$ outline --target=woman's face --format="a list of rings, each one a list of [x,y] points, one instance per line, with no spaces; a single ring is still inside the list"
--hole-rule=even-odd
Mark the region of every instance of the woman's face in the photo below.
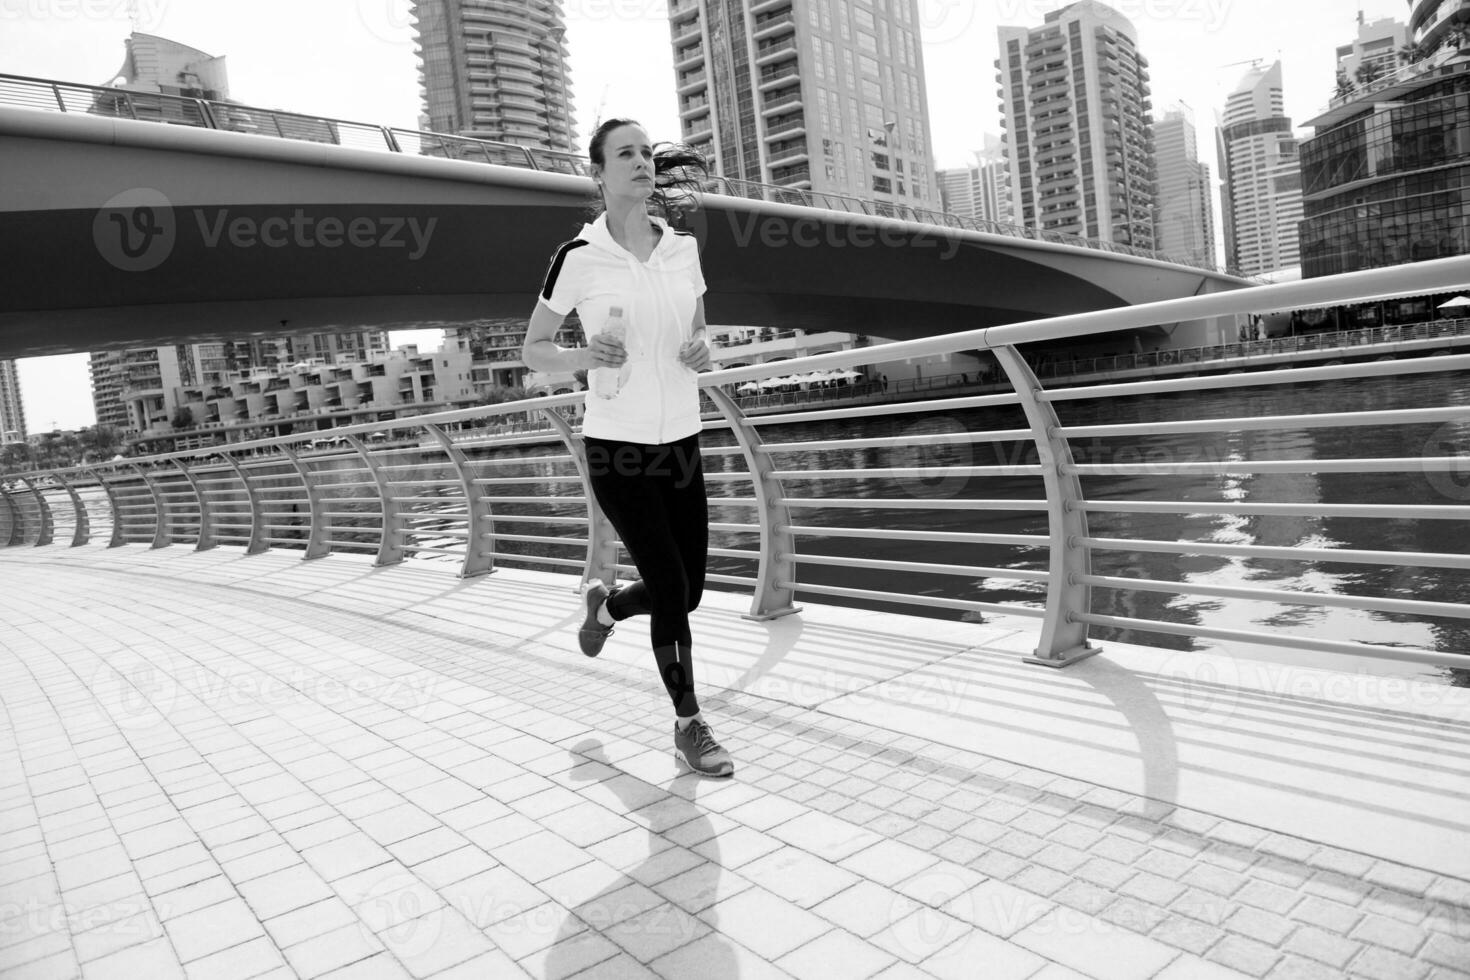
[[[603,145],[603,163],[596,175],[600,180],[605,198],[609,200],[616,197],[642,201],[650,197],[654,189],[654,170],[652,145],[642,128],[635,125],[625,125],[610,131]]]

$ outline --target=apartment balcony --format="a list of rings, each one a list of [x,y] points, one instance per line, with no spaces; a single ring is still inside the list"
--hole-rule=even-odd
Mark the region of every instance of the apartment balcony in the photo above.
[[[781,107],[801,102],[802,97],[799,85],[788,89],[764,94],[762,101],[762,113],[771,112]]]
[[[772,68],[763,69],[757,79],[759,91],[765,91],[777,87],[784,81],[791,78],[799,77],[800,73],[799,65],[795,61],[791,61]]]
[[[703,66],[680,74],[677,81],[676,91],[681,94],[692,91],[705,85],[709,75]]]
[[[797,54],[796,38],[792,35],[772,41],[762,42],[757,45],[755,53],[755,64],[760,65],[768,65],[784,59],[795,58]]]
[[[752,37],[759,39],[772,37],[789,30],[794,30],[794,24],[795,20],[793,11],[789,7],[784,10],[777,10],[767,14],[756,15],[752,28]]]
[[[674,68],[679,69],[689,67],[705,59],[705,49],[701,42],[681,49],[676,49],[674,57]]]
[[[691,120],[684,120],[684,126],[683,141],[691,145],[712,135],[713,131],[711,120],[708,114]]]
[[[701,92],[699,94],[680,100],[679,108],[680,116],[693,113],[706,109],[709,104],[708,92]]]
[[[784,6],[790,6],[791,0],[754,0],[749,7],[749,12],[754,16],[774,10]]]
[[[810,168],[803,164],[792,166],[786,166],[772,167],[770,171],[770,179],[772,183],[789,187],[810,186]]]
[[[809,159],[809,150],[805,139],[793,139],[770,145],[767,151],[768,165],[773,167],[780,166],[787,166]]]
[[[765,133],[767,139],[782,135],[793,134],[806,131],[804,113],[798,112],[772,118],[767,122]]]

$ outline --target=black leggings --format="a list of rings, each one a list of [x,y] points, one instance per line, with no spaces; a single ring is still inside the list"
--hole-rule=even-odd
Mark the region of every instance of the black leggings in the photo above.
[[[618,591],[607,604],[614,621],[645,613],[650,616],[650,640],[661,677],[678,716],[690,717],[699,711],[695,693],[689,613],[698,607],[704,587],[708,546],[708,508],[697,433],[672,443],[654,445],[585,438],[589,477],[595,497],[639,570],[640,580]]]

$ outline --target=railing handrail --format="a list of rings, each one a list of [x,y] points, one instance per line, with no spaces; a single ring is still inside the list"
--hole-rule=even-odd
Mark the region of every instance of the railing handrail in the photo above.
[[[544,154],[571,162],[577,175],[587,175],[588,159],[573,153],[509,142],[334,118],[167,93],[88,85],[0,72],[0,86],[7,82],[21,82],[46,87],[54,97],[55,109],[48,104],[45,111],[70,112],[61,94],[63,89],[87,91],[112,97],[154,99],[196,107],[201,128],[231,131],[219,125],[213,110],[258,114],[268,118],[285,117],[379,134],[387,152],[406,153],[395,140],[395,133],[492,148],[503,153],[520,154],[526,161],[528,169],[543,171],[534,155]],[[858,203],[857,212],[874,216],[907,215],[922,223],[1036,241],[1051,242],[1140,257],[1231,275],[1240,274],[1217,264],[1120,243],[973,218],[899,202],[885,202],[825,192],[813,192],[787,186],[716,177],[726,187],[744,186],[780,200],[794,194],[803,196],[806,206],[821,207],[812,202],[820,198]],[[267,137],[292,139],[284,134],[255,133]],[[18,103],[18,107],[34,109],[38,106]],[[729,196],[746,197],[750,194],[733,193]],[[853,210],[827,207],[828,210]]]
[[[1463,289],[1470,280],[1470,256],[1405,266],[843,351],[702,374],[701,387],[855,361],[888,360],[945,350],[991,349],[1011,384],[1011,392],[884,406],[887,416],[947,419],[964,409],[1024,410],[1023,426],[843,436],[844,450],[813,465],[787,463],[781,455],[803,448],[831,452],[833,438],[762,442],[760,428],[794,421],[863,419],[869,406],[751,418],[720,391],[708,392],[725,421],[705,428],[731,431],[737,445],[710,445],[710,456],[743,458],[745,466],[707,467],[706,480],[718,487],[750,481],[753,496],[711,495],[712,505],[757,509],[757,522],[719,521],[718,531],[748,532],[761,540],[756,550],[719,547],[717,555],[760,562],[756,578],[711,573],[709,581],[752,588],[754,617],[783,615],[800,593],[1039,618],[1042,641],[1031,661],[1059,667],[1096,652],[1085,631],[1095,626],[1465,668],[1470,658],[1460,652],[1324,638],[1317,634],[1110,615],[1093,607],[1090,590],[1128,588],[1130,577],[1093,570],[1093,561],[1138,553],[1189,554],[1248,560],[1324,562],[1466,572],[1470,559],[1450,551],[1385,551],[1313,541],[1298,546],[1102,535],[1088,525],[1088,515],[1145,503],[1086,497],[1084,480],[1103,475],[1359,474],[1416,472],[1453,490],[1411,512],[1380,506],[1357,510],[1362,519],[1464,521],[1470,510],[1459,490],[1470,459],[1431,439],[1420,452],[1368,458],[1248,457],[1235,448],[1217,461],[1079,462],[1072,457],[1072,437],[1135,437],[1141,424],[1063,425],[1056,409],[1074,399],[1215,389],[1219,377],[1190,377],[1048,391],[1024,362],[1017,345],[1085,333],[1270,309]],[[69,524],[54,517],[48,495],[75,512],[72,543],[86,543],[86,495],[113,515],[113,543],[166,544],[191,537],[199,548],[227,540],[254,549],[275,544],[304,547],[304,557],[318,557],[339,546],[338,533],[368,527],[380,565],[414,555],[464,557],[464,575],[487,571],[515,545],[588,547],[586,559],[538,556],[543,565],[606,574],[622,570],[592,512],[584,467],[567,473],[566,463],[580,460],[580,441],[561,415],[585,397],[573,393],[338,428],[350,448],[297,451],[320,431],[67,469],[0,476],[0,545],[45,544]],[[924,592],[800,582],[801,541],[825,538],[873,542],[910,542],[1023,549],[1019,579],[1048,586],[1042,608],[1022,600],[950,598]],[[823,506],[822,481],[883,480],[947,480],[1043,478],[1046,500],[976,500],[975,509],[1045,511],[1049,535],[945,529],[924,532],[791,520],[789,509]],[[1136,589],[1316,607],[1333,606],[1410,618],[1470,620],[1470,606],[1423,595],[1342,595],[1137,577]],[[1169,423],[1168,434],[1288,427],[1417,426],[1455,417],[1456,405],[1420,405],[1272,418],[1191,418]],[[1229,376],[1231,386],[1349,378],[1389,383],[1397,372],[1470,371],[1470,354],[1427,357],[1401,365],[1374,362]],[[565,452],[469,462],[461,450],[479,440],[447,432],[454,424],[502,419],[512,413],[545,421],[514,427],[529,434],[487,441],[496,449],[562,441]],[[821,553],[819,546],[809,565],[963,576],[968,580],[1008,577],[1004,568]],[[947,459],[948,449],[1022,440],[1029,435],[1037,454],[986,466],[969,454]],[[588,516],[511,514],[489,519],[506,500],[578,507]],[[588,538],[508,532],[503,526],[539,521],[558,527],[587,526]],[[1232,499],[1146,501],[1152,512],[1187,515]],[[867,449],[938,450],[933,462],[874,461]],[[415,433],[386,447],[367,447],[356,436],[382,431]],[[909,513],[932,496],[912,484],[892,509]],[[534,475],[497,477],[485,470],[530,464]],[[1272,502],[1255,494],[1242,506],[1269,515]],[[863,500],[869,513],[882,514],[890,501],[876,495]],[[1048,551],[1048,572],[1033,568],[1038,548]],[[956,503],[941,488],[935,507]]]

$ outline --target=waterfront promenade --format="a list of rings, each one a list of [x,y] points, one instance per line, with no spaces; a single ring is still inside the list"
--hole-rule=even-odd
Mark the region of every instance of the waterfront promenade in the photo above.
[[[1192,654],[1117,644],[1061,672],[1020,662],[1033,639],[1027,619],[949,622],[815,606],[773,623],[742,619],[749,598],[715,593],[695,615],[704,708],[740,766],[733,781],[703,780],[675,768],[667,712],[638,624],[622,627],[597,661],[575,653],[573,577],[509,569],[460,580],[449,563],[382,567],[345,555],[304,563],[296,552],[93,546],[0,549],[0,973],[9,978],[469,977],[938,978],[1470,978],[1470,689],[1261,660],[1237,647]]]

